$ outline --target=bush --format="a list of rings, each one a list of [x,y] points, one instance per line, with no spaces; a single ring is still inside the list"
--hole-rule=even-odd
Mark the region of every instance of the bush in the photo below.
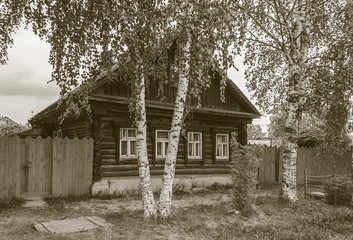
[[[325,190],[327,202],[332,205],[341,205],[352,206],[353,183],[353,180],[352,175],[346,175],[342,176],[336,176],[332,178],[325,183]]]
[[[242,215],[246,216],[250,216],[253,210],[252,211],[251,203],[249,195],[250,191],[254,189],[257,184],[257,175],[258,167],[262,154],[262,148],[255,145],[250,145],[244,146],[238,143],[233,136],[231,146],[232,150],[231,159],[231,172],[233,188],[233,204],[236,210],[238,210]]]

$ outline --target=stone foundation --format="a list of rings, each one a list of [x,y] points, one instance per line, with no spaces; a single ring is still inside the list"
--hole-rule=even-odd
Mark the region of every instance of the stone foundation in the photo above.
[[[91,192],[93,196],[110,195],[131,194],[135,194],[140,192],[139,188],[139,177],[122,177],[120,178],[107,178],[93,184]],[[215,183],[222,184],[231,184],[231,176],[223,174],[224,175],[207,175],[187,176],[183,176],[185,175],[175,177],[173,187],[174,191],[186,191],[198,192],[203,191],[206,187],[210,186]],[[152,176],[151,179],[153,192],[160,192],[161,187],[162,183],[162,176]]]

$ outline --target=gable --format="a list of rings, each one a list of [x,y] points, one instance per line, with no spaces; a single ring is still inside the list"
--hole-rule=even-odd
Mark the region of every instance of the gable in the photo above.
[[[0,126],[18,126],[19,124],[14,121],[6,116],[5,116],[1,118],[0,119]]]
[[[211,81],[211,85],[207,90],[202,93],[201,100],[201,109],[215,109],[231,111],[252,114],[254,118],[259,117],[260,114],[257,110],[235,84],[229,80],[225,90],[225,102],[221,102],[220,91],[220,77],[216,77]],[[118,81],[111,82],[104,78],[103,78],[92,91],[91,96],[97,96],[116,97],[131,98],[131,88],[122,81]],[[175,101],[177,90],[177,86],[171,82],[164,84],[164,90],[163,99],[158,95],[159,89],[159,83],[155,81],[150,81],[149,85],[146,91],[146,96],[147,104],[148,106],[148,100],[169,103],[174,103]],[[196,99],[192,98],[192,97],[187,100],[187,105],[196,107],[197,103]]]

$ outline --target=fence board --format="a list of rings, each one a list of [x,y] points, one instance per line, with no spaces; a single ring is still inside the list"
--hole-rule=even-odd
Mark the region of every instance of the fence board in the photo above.
[[[8,193],[8,190],[9,186],[8,181],[9,177],[10,177],[8,173],[9,173],[8,168],[9,170],[9,163],[8,159],[5,158],[8,157],[8,143],[9,141],[7,135],[4,140],[4,153],[5,157],[4,166],[5,171],[4,188],[4,198],[6,199],[10,197]]]
[[[23,195],[41,195],[46,193],[50,193],[54,196],[80,195],[90,193],[90,187],[92,182],[93,160],[93,139],[54,139],[50,138],[44,139],[40,137],[33,139],[29,137],[22,139],[17,136],[7,137],[9,136],[0,137],[0,199],[6,199]]]
[[[298,148],[297,155],[297,184],[304,184],[304,170],[306,170],[308,175],[328,175],[336,173],[337,174],[345,174],[352,173],[352,150],[348,151],[341,157],[337,157],[333,162],[325,161],[320,157],[317,149],[307,148]],[[259,173],[259,182],[262,184],[272,184],[277,183],[282,181],[282,167],[283,149],[275,147],[270,147],[264,146],[264,155],[263,159],[260,164]]]

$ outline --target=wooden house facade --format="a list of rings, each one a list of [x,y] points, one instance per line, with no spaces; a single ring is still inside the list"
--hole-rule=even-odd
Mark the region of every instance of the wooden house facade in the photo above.
[[[136,152],[136,130],[133,126],[128,107],[132,90],[123,82],[110,82],[104,76],[99,79],[97,84],[92,90],[88,97],[92,112],[92,122],[87,116],[82,115],[78,118],[69,118],[60,125],[59,117],[62,113],[64,107],[57,108],[55,103],[46,108],[31,119],[32,129],[31,135],[35,135],[72,138],[73,137],[90,137],[94,139],[94,166],[93,181],[97,181],[126,176],[138,176],[138,166]],[[228,81],[225,93],[225,102],[221,102],[219,91],[220,79],[216,76],[211,83],[211,87],[202,94],[201,108],[190,107],[185,121],[185,125],[180,140],[176,168],[176,175],[215,174],[229,173],[228,165],[230,158],[230,144],[231,134],[235,133],[238,139],[242,144],[246,144],[247,140],[246,128],[253,120],[261,115],[233,82]],[[165,98],[163,102],[157,99],[158,85],[151,82],[146,97],[147,119],[147,141],[151,175],[162,175],[170,128],[177,87],[173,84],[167,84],[165,88]]]

